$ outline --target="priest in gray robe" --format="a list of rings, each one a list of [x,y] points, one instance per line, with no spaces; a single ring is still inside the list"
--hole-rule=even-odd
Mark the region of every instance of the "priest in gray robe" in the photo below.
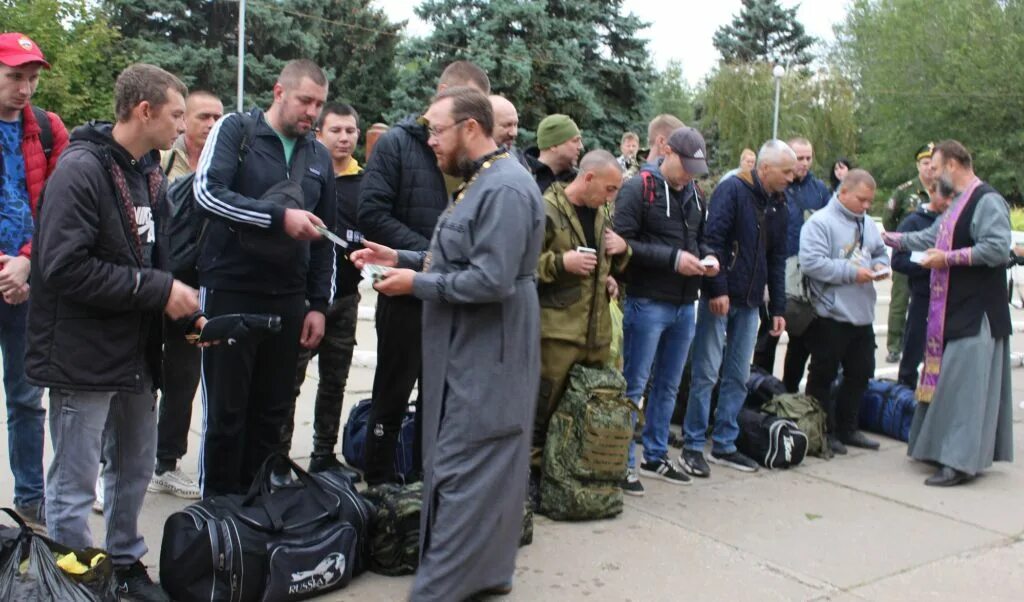
[[[924,482],[931,486],[952,486],[967,482],[997,461],[1013,461],[1011,373],[1009,361],[1009,337],[1012,330],[1007,299],[1006,269],[1011,243],[1009,208],[1004,198],[974,174],[970,152],[958,141],[945,141],[935,146],[931,164],[940,185],[958,194],[950,208],[927,230],[908,233],[886,233],[886,242],[894,248],[925,252],[920,265],[931,270],[930,297],[924,367],[916,392],[918,403],[909,439],[908,456],[938,465],[936,473]]]
[[[370,263],[394,267],[374,286],[382,295],[414,295],[423,300],[423,442],[424,494],[420,539],[420,562],[410,599],[417,601],[458,601],[477,594],[506,594],[511,588],[527,490],[530,437],[540,369],[540,333],[535,271],[544,234],[544,215],[541,197],[528,172],[492,141],[493,113],[487,96],[467,88],[450,88],[437,95],[425,116],[429,123],[430,141],[442,172],[465,179],[438,222],[427,253],[397,251],[369,242],[352,256],[358,268]]]

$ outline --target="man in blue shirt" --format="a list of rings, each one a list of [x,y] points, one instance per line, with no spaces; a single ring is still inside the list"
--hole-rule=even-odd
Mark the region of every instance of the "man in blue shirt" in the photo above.
[[[59,155],[68,144],[68,133],[56,115],[31,107],[31,98],[38,84],[40,71],[49,67],[37,45],[21,33],[0,33],[0,294],[0,349],[3,355],[4,389],[7,407],[7,423],[10,466],[15,480],[14,503],[16,511],[28,521],[41,526],[45,524],[44,484],[42,466],[45,411],[42,405],[42,389],[26,383],[24,371],[30,264],[34,209],[46,180],[53,171]]]

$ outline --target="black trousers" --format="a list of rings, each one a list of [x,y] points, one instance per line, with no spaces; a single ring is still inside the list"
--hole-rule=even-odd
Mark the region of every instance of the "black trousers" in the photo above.
[[[913,389],[917,386],[919,374],[919,365],[923,360],[925,352],[927,332],[927,322],[930,297],[913,295],[910,299],[907,320],[903,334],[903,341],[904,345],[898,372],[898,381]]]
[[[172,321],[165,319],[164,332],[163,365],[163,383],[159,409],[156,471],[160,473],[175,469],[177,462],[187,453],[187,439],[192,413],[192,406],[200,379],[201,365],[201,352],[199,348],[187,342],[185,338],[185,331],[175,325]]]
[[[810,328],[802,336],[795,336],[790,334],[784,361],[783,382],[788,393],[798,393],[800,383],[803,378],[806,365],[811,354],[807,339],[810,332]]]
[[[222,344],[204,349],[202,353],[202,376],[205,419],[200,465],[200,483],[203,497],[247,491],[256,473],[268,455],[282,450],[281,433],[293,400],[295,374],[299,351],[299,340],[306,312],[304,294],[274,296],[243,292],[204,289],[201,293],[201,304],[209,317],[232,313],[263,313],[280,315],[282,323],[282,332],[258,340],[244,341],[231,345]]]
[[[365,454],[366,459],[365,478],[370,486],[386,482],[401,483],[404,479],[394,471],[395,452],[402,421],[409,405],[412,391],[421,374],[422,362],[422,302],[412,297],[388,297],[380,295],[376,306],[377,362],[372,391],[372,402],[368,420]],[[416,399],[416,439],[414,453],[415,472],[419,474],[421,463],[421,398]]]
[[[318,366],[319,378],[314,408],[314,455],[333,455],[338,439],[344,395],[356,343],[355,337],[358,317],[359,293],[354,293],[336,299],[327,312],[324,338],[316,350],[300,349],[294,387],[294,396],[289,409],[289,415],[282,428],[283,447],[287,452],[291,448],[296,403],[301,387],[305,380],[308,364],[314,355],[319,355]]]
[[[761,368],[770,374],[774,374],[774,368],[776,357],[776,353],[779,337],[772,336],[770,332],[773,326],[771,317],[766,304],[762,304],[759,308],[759,316],[760,322],[754,352],[753,365]]]
[[[810,353],[804,339],[807,333],[803,336],[795,336],[789,333],[783,372],[783,382],[788,392],[793,393],[798,392],[799,388]],[[759,310],[760,323],[755,348],[753,364],[774,375],[777,346],[780,338],[770,334],[772,327],[772,319],[766,305],[762,304]]]
[[[811,325],[804,337],[810,347],[811,355],[806,393],[822,403],[828,415],[829,431],[842,437],[857,430],[860,404],[869,380],[874,373],[875,361],[874,356],[876,345],[872,324],[860,326],[819,317]],[[843,371],[843,377],[835,399],[831,395],[831,387],[841,364]]]

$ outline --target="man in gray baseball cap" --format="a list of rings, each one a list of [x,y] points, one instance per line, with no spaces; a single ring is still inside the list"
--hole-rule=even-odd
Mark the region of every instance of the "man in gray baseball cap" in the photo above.
[[[682,127],[673,131],[668,140],[668,144],[672,151],[678,155],[686,172],[695,177],[707,175],[709,170],[706,159],[706,147],[704,139],[697,129],[690,127]]]

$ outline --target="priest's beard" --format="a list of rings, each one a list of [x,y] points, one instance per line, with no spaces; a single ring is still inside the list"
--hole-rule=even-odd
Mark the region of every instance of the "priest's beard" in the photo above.
[[[944,196],[951,197],[960,192],[956,190],[953,182],[951,176],[946,173],[944,173],[938,176],[937,184],[939,192]]]

